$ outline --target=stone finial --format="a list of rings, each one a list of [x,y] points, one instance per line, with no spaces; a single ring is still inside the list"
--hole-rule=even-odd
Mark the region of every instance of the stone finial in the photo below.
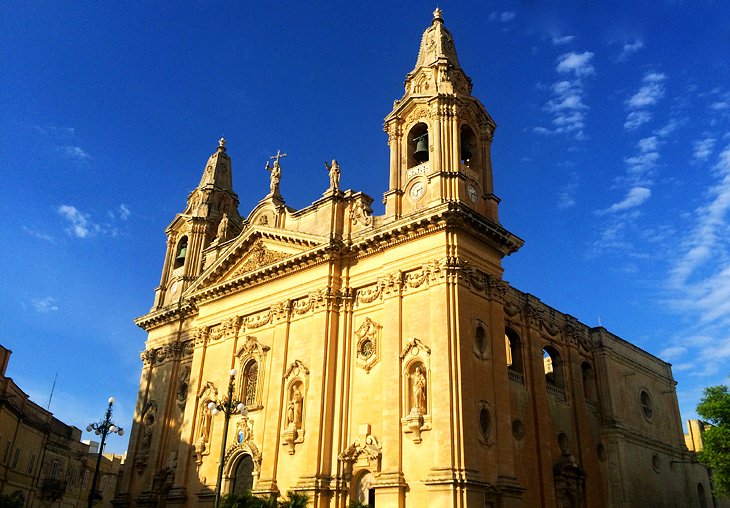
[[[225,148],[226,143],[226,139],[223,137],[221,137],[218,142],[219,142],[219,147],[221,148]]]
[[[443,12],[438,6],[433,12],[434,20],[439,20],[443,21]]]

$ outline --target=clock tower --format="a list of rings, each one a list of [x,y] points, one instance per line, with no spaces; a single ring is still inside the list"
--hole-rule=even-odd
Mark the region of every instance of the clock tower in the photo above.
[[[490,147],[496,125],[480,101],[471,95],[472,83],[460,66],[451,33],[445,28],[441,10],[436,8],[431,26],[424,32],[415,68],[406,76],[404,97],[395,101],[392,112],[386,117],[384,126],[390,148],[390,188],[385,194],[386,216],[396,219],[442,203],[461,202],[480,214],[496,222],[498,199],[493,193]]]

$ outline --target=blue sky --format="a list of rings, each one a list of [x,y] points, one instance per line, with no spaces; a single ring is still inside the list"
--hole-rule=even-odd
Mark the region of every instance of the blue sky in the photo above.
[[[3,177],[0,280],[2,344],[14,351],[8,373],[40,404],[46,406],[56,371],[58,380],[51,408],[58,417],[81,428],[102,416],[108,395],[117,396],[117,424],[131,427],[146,334],[131,321],[149,310],[165,253],[165,227],[183,207],[220,135],[226,136],[244,216],[269,190],[264,163],[279,147],[290,155],[283,161],[282,192],[289,206],[302,207],[317,199],[329,184],[321,161],[337,158],[342,168],[342,187],[365,191],[378,203],[388,184],[388,149],[382,124],[416,59],[421,33],[430,24],[434,3],[396,4],[376,1],[335,4],[292,2],[171,3],[27,2],[5,3],[0,10],[0,165]],[[462,66],[498,126],[493,145],[493,166],[502,224],[527,241],[522,250],[504,261],[506,281],[590,325],[599,324],[674,365],[682,417],[691,418],[704,386],[728,382],[730,360],[730,3],[680,0],[660,2],[441,2],[447,28],[453,33]],[[110,438],[109,451],[126,449],[126,438]]]

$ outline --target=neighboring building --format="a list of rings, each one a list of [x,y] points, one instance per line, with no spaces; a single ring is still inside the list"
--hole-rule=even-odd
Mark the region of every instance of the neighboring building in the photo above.
[[[489,150],[496,124],[472,93],[472,83],[459,64],[453,41],[437,8],[431,25],[424,33],[415,68],[406,77],[404,94],[384,121],[390,149],[390,188],[385,194],[385,215],[373,217],[369,195],[339,188],[339,165],[331,163],[329,187],[321,198],[300,211],[287,207],[278,186],[286,174],[277,157],[271,170],[270,193],[244,218],[240,217],[224,140],[207,162],[199,186],[189,194],[186,207],[167,228],[167,251],[152,310],[135,322],[148,332],[137,406],[118,506],[195,506],[212,504],[223,438],[224,417],[212,415],[207,405],[227,396],[230,368],[236,368],[234,397],[246,403],[247,415],[232,416],[223,457],[223,493],[250,489],[262,495],[302,491],[319,507],[343,508],[354,498],[379,507],[711,507],[709,475],[684,445],[671,366],[601,327],[591,328],[503,281],[501,259],[517,251],[524,242],[499,223]]]
[[[23,506],[34,507],[86,507],[97,455],[89,452],[89,444],[81,443],[81,429],[65,424],[36,404],[5,374],[12,351],[0,346],[0,454],[0,493],[23,501]],[[122,457],[104,453],[100,469],[100,489],[103,493],[104,503],[97,503],[96,506],[111,506],[122,470]]]
[[[687,426],[688,432],[684,434],[685,443],[688,449],[695,452],[701,452],[703,449],[703,442],[702,435],[706,429],[712,426],[705,422],[698,420],[687,420]]]

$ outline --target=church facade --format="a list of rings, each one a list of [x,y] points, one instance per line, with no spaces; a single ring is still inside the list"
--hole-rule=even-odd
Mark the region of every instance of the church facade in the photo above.
[[[270,192],[245,218],[239,215],[225,139],[206,163],[200,185],[189,194],[186,207],[167,228],[167,251],[152,310],[135,322],[148,332],[127,466],[117,506],[212,506],[220,465],[222,493],[250,490],[264,496],[303,491],[315,507],[345,508],[353,499],[377,507],[712,507],[708,473],[685,447],[671,366],[602,328],[591,328],[504,281],[501,258],[516,252],[524,242],[501,225],[493,186],[490,149],[496,125],[480,101],[471,95],[471,80],[461,68],[452,38],[438,8],[422,39],[415,68],[406,77],[405,92],[385,120],[390,155],[390,182],[382,217],[372,214],[372,197],[340,187],[337,160],[327,165],[330,186],[321,198],[299,211],[287,206],[279,190],[283,153],[272,158]],[[244,411],[233,410],[229,422],[221,410],[229,395]]]

